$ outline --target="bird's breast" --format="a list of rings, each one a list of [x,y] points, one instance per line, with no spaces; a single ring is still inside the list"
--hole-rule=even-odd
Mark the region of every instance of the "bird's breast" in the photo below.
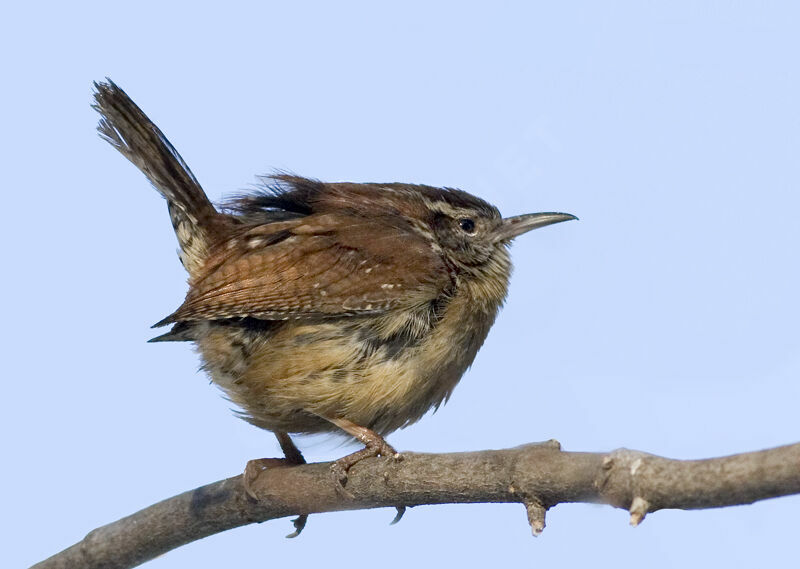
[[[438,407],[450,394],[481,346],[496,315],[496,310],[477,309],[464,296],[454,295],[415,309],[392,312],[378,316],[352,317],[314,321],[288,321],[277,324],[269,334],[228,325],[207,324],[204,332],[198,335],[198,345],[212,378],[241,409],[244,418],[254,424],[272,430],[312,433],[337,430],[325,418],[343,418],[385,434],[417,421],[432,407]]]

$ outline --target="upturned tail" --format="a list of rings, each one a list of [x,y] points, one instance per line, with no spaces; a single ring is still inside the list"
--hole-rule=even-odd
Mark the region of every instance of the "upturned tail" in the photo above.
[[[191,276],[197,274],[207,256],[208,249],[213,240],[213,228],[221,216],[210,201],[192,172],[176,150],[160,130],[129,97],[123,90],[107,78],[105,82],[95,82],[94,109],[100,113],[101,118],[97,127],[100,135],[143,172],[150,182],[167,201],[171,220],[180,245],[180,259]]]

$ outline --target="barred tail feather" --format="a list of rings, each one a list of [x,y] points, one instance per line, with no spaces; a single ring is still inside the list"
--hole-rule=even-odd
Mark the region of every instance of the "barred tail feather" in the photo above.
[[[124,91],[107,78],[106,82],[94,83],[95,91],[93,108],[100,113],[101,118],[97,127],[100,135],[143,172],[150,182],[168,202],[170,216],[181,248],[181,260],[190,274],[196,274],[206,256],[208,247],[212,240],[213,225],[220,216],[185,162],[160,130],[129,97]]]

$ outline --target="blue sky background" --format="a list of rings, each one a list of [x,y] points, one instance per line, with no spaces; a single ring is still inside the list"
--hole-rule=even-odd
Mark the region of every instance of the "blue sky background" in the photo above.
[[[1,566],[25,567],[81,539],[88,531],[174,494],[240,472],[248,459],[277,453],[273,437],[231,416],[228,403],[197,369],[198,359],[187,344],[148,345],[149,326],[179,306],[186,288],[165,206],[138,171],[95,135],[96,114],[89,108],[91,81],[110,75],[158,122],[214,199],[245,188],[276,167],[325,180],[402,181],[461,187],[496,204],[505,215],[552,210],[572,212],[582,219],[519,238],[512,251],[516,266],[508,302],[476,362],[444,409],[389,439],[399,449],[434,452],[502,448],[555,437],[569,450],[606,451],[623,446],[677,458],[709,457],[791,443],[800,439],[798,218],[800,175],[800,13],[795,2],[686,2],[487,3],[309,4],[227,2],[214,10],[191,3],[18,3],[5,8],[0,29],[3,56],[2,127],[4,279],[3,399],[0,426],[4,459]],[[180,548],[149,563],[148,568],[337,564],[360,547],[375,566],[562,566],[734,567],[784,565],[796,559],[798,498],[790,497],[748,506],[697,512],[662,511],[632,530],[626,512],[598,505],[559,505],[550,511],[544,535],[532,539],[520,504],[416,507],[395,527],[391,509],[312,516],[302,538],[286,541],[287,519],[241,528]],[[325,438],[299,441],[309,460],[330,460],[352,450]]]

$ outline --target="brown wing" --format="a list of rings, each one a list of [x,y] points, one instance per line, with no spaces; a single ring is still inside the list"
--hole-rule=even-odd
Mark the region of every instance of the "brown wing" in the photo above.
[[[158,325],[180,321],[251,316],[264,319],[282,319],[376,313],[402,306],[413,306],[432,301],[451,286],[451,276],[442,258],[425,238],[399,223],[392,226],[372,220],[344,214],[319,214],[298,219],[253,227],[217,246],[200,277],[193,282],[184,304]]]

